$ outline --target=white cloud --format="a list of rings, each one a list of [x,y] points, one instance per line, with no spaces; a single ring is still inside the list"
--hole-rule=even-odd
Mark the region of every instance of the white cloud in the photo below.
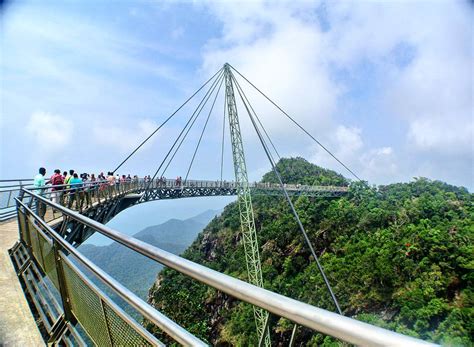
[[[259,2],[249,2],[238,4],[224,2],[220,3],[212,3],[212,9],[223,22],[222,38],[213,40],[208,45],[204,53],[203,69],[207,74],[220,68],[224,62],[229,62],[252,80],[257,86],[296,118],[312,130],[325,128],[336,108],[336,103],[340,90],[337,84],[331,79],[324,55],[315,53],[324,51],[323,34],[317,26],[304,22],[293,16],[291,11],[287,11],[287,5],[279,3],[268,6]],[[285,137],[288,133],[288,124],[280,114],[257,94],[245,86],[249,98],[268,129],[276,136]],[[235,11],[237,5],[239,10]]]
[[[436,153],[447,153],[460,156],[472,151],[473,139],[473,110],[472,61],[473,57],[472,34],[472,8],[461,6],[438,6],[437,11],[427,10],[423,19],[423,25],[429,28],[429,31],[410,25],[412,36],[408,38],[416,48],[416,57],[410,65],[394,74],[390,75],[392,83],[388,85],[386,97],[388,105],[395,116],[406,120],[409,125],[408,140],[414,150],[429,151]]]
[[[356,127],[347,127],[339,124],[335,132],[335,136],[332,143],[332,153],[343,162],[362,179],[372,182],[385,183],[392,182],[399,177],[399,168],[396,162],[397,158],[392,147],[388,147],[370,148],[364,143],[361,129]],[[324,167],[333,169],[342,173],[347,177],[354,180],[355,178],[334,160],[327,152],[317,145],[313,145],[310,160]]]
[[[337,152],[337,156],[344,160],[349,158],[360,150],[363,146],[363,142],[361,136],[361,129],[356,127],[346,127],[342,125],[337,127],[335,135],[336,135],[337,146],[339,146]]]
[[[360,156],[362,172],[361,173],[365,179],[372,180],[376,179],[379,180],[383,176],[387,177],[386,182],[393,182],[393,180],[398,174],[398,167],[394,153],[393,149],[390,147],[382,147],[380,148],[372,149],[364,153]]]
[[[329,149],[336,157],[352,166],[357,163],[357,158],[364,147],[362,136],[362,129],[355,127],[348,127],[340,125],[335,128],[334,136]],[[318,165],[340,171],[344,169],[322,148],[316,144],[311,145],[310,160]],[[344,174],[348,174],[346,171]]]
[[[461,122],[448,119],[426,118],[422,118],[411,121],[408,135],[410,140],[418,150],[427,151],[432,151],[440,153],[457,154],[472,153],[474,144],[474,125],[472,120],[467,119]]]
[[[27,133],[32,136],[36,145],[42,150],[50,154],[61,151],[72,142],[74,134],[73,122],[66,117],[52,114],[47,112],[38,111],[33,113],[29,119],[26,128]]]
[[[472,6],[462,2],[380,2],[272,2],[257,1],[244,3],[226,2],[210,2],[207,7],[223,24],[221,35],[210,40],[203,55],[203,71],[217,70],[223,62],[229,61],[322,141],[331,150],[364,178],[384,183],[398,179],[410,179],[414,172],[424,172],[423,167],[438,166],[439,170],[426,171],[427,175],[442,171],[444,153],[472,162],[473,131],[472,48]],[[379,115],[392,125],[396,120],[408,131],[405,138],[398,138],[395,143],[385,143],[378,133],[391,132],[390,128],[374,130],[366,121],[351,127],[337,119],[346,102],[345,93],[351,91],[350,76],[362,66],[369,66],[380,86],[374,95],[368,96],[380,106]],[[345,171],[320,149],[316,149],[284,122],[277,118],[275,110],[256,100],[256,108],[271,134],[293,154],[299,149],[299,153],[306,155],[305,146],[316,163]],[[426,165],[425,151],[430,151],[430,165]],[[452,168],[452,180],[456,178],[456,169]],[[356,105],[362,104],[364,99],[358,99]],[[412,150],[421,151],[413,156]],[[364,98],[355,94],[352,98]]]
[[[128,127],[105,123],[96,124],[92,129],[92,134],[95,142],[96,142],[100,145],[106,146],[110,153],[122,153],[129,152],[136,147],[157,128],[157,124],[153,121],[146,119],[138,121],[134,127]],[[148,141],[143,147],[149,147],[156,139],[157,135],[156,135]]]

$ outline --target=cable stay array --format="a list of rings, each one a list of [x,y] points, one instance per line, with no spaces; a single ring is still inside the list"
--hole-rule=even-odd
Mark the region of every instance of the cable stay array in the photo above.
[[[337,313],[343,314],[338,301],[310,239],[289,195],[277,166],[277,161],[281,158],[280,153],[237,78],[239,77],[260,94],[297,128],[324,150],[357,180],[362,181],[349,167],[338,158],[312,134],[235,68],[229,64],[225,64],[174,111],[113,170],[114,173],[136,154],[138,150],[165,126],[169,121],[177,116],[192,100],[202,96],[164,156],[158,164],[151,179],[148,183],[141,198],[145,200],[151,189],[151,185],[155,178],[164,176],[202,114],[205,114],[197,141],[187,166],[184,182],[188,179],[209,126],[212,114],[216,113],[216,104],[222,88],[224,90],[223,101],[224,105],[222,121],[222,133],[220,137],[221,142],[219,155],[220,165],[219,180],[223,181],[226,137],[226,127],[229,130],[233,161],[235,180],[238,187],[237,191],[242,235],[242,241],[244,245],[249,282],[256,285],[263,287],[259,250],[245,157],[237,106],[237,100],[243,105],[243,109],[248,116],[251,126],[255,132],[265,156],[270,164],[284,198],[287,202],[301,233],[323,279]],[[269,330],[270,318],[268,313],[259,308],[254,308],[254,313],[259,341],[259,346],[271,346]],[[297,329],[296,324],[291,335],[293,342]]]

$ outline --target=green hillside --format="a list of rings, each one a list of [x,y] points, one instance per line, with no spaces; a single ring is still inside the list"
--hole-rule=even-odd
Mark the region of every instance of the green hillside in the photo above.
[[[406,334],[448,345],[472,345],[474,328],[473,309],[473,282],[474,196],[465,189],[421,178],[411,182],[370,188],[360,183],[351,184],[349,195],[339,199],[294,198],[294,203],[319,256],[345,315],[369,322]],[[283,197],[261,197],[254,197],[255,217],[260,246],[263,276],[266,288],[308,303],[330,310],[334,308],[321,277]],[[170,269],[164,269],[150,291],[151,303],[158,309],[197,335],[213,344],[254,345],[257,340],[251,306],[240,302],[185,277]],[[245,261],[243,247],[240,241],[240,223],[237,203],[227,205],[222,215],[211,222],[184,254],[186,258],[241,279],[246,279]],[[346,184],[347,180],[334,172],[317,167],[300,158],[281,160],[278,165],[286,183],[305,183]],[[272,344],[288,345],[293,324],[277,317],[271,323]],[[300,327],[297,337],[297,345],[333,345],[334,340]],[[264,181],[271,181],[275,178],[269,173],[264,176]]]

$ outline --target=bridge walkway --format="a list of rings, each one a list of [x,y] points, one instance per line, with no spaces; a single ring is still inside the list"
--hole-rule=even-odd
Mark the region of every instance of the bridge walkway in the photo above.
[[[18,240],[18,227],[17,220],[15,219],[6,222],[0,223],[0,346],[45,346],[44,342],[29,306],[8,253],[8,249],[12,248]]]

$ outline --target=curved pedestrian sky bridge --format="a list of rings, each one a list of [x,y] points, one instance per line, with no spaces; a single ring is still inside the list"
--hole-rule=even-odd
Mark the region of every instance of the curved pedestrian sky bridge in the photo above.
[[[269,327],[271,315],[288,319],[294,324],[293,337],[300,325],[353,344],[362,345],[429,345],[429,343],[374,326],[343,315],[338,302],[316,253],[294,206],[292,196],[305,195],[313,199],[336,199],[350,192],[350,185],[296,185],[285,182],[277,167],[278,152],[234,74],[238,75],[258,92],[263,93],[229,64],[218,71],[111,172],[116,172],[188,102],[202,91],[204,96],[153,175],[148,179],[133,179],[121,182],[102,181],[56,186],[32,187],[30,181],[7,182],[0,190],[1,201],[0,218],[5,220],[0,226],[2,234],[2,263],[5,275],[0,284],[8,300],[1,312],[3,342],[23,341],[25,345],[37,344],[43,338],[45,343],[61,345],[164,345],[128,312],[109,293],[116,295],[141,317],[164,333],[169,339],[183,345],[205,345],[206,343],[144,301],[84,256],[76,248],[95,233],[99,233],[142,255],[173,269],[195,280],[253,306],[259,346],[270,346],[272,339]],[[137,204],[158,200],[237,195],[248,276],[247,282],[240,280],[177,256],[113,229],[104,224],[120,212]],[[255,226],[252,198],[256,195],[278,195],[286,200],[331,296],[334,306],[333,312],[266,290],[263,286],[257,230]],[[235,177],[234,181],[213,180],[190,180],[189,175],[220,90],[224,90],[224,116],[228,123]],[[249,182],[237,107],[249,117],[272,169],[274,183]],[[206,105],[210,108],[185,177],[181,180],[165,180],[161,178]],[[359,177],[346,165],[337,158],[300,124],[265,95],[268,101],[291,120],[305,135],[309,137],[331,156],[359,182]],[[59,191],[59,199],[54,203],[49,197]],[[23,314],[23,319],[15,319],[15,310]],[[34,327],[37,322],[41,330],[41,336]],[[12,267],[5,261],[10,256]]]

